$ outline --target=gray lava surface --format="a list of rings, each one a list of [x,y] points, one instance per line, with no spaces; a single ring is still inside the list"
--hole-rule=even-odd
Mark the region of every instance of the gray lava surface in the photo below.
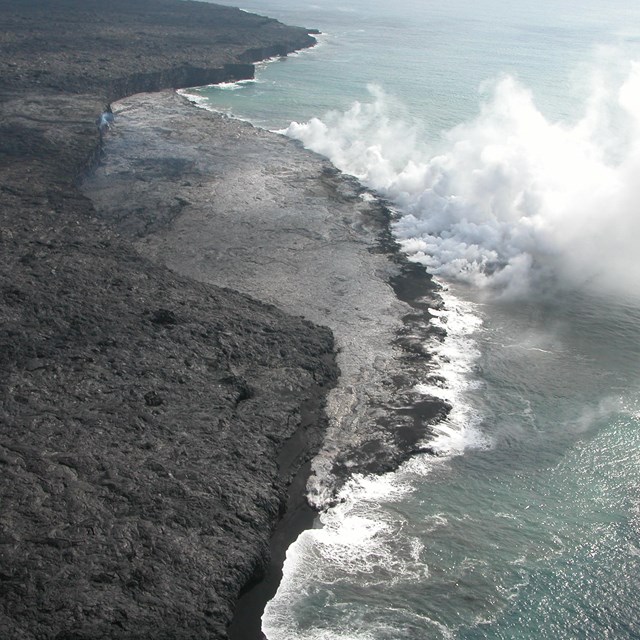
[[[448,409],[442,401],[417,395],[412,388],[427,375],[426,368],[419,372],[419,359],[400,338],[407,328],[407,317],[415,319],[415,301],[427,295],[434,305],[434,288],[423,269],[419,279],[388,236],[389,211],[384,204],[365,193],[356,181],[336,172],[327,161],[285,138],[222,115],[195,108],[179,95],[167,92],[132,96],[113,105],[118,125],[106,141],[104,158],[96,172],[84,182],[83,191],[92,200],[100,218],[131,240],[143,256],[199,281],[235,287],[259,299],[331,329],[336,338],[341,376],[327,403],[330,426],[321,454],[313,461],[314,474],[309,485],[312,501],[321,508],[331,502],[344,479],[357,472],[379,472],[395,468],[403,459],[421,449],[430,424],[442,418]],[[428,314],[423,308],[422,320],[428,327]],[[402,302],[394,289],[407,294]]]

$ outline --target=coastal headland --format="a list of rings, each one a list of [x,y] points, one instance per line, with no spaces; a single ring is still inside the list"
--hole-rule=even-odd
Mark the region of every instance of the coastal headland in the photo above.
[[[311,471],[310,495],[318,507],[333,500],[340,482],[354,472],[384,472],[420,449],[429,424],[446,414],[447,405],[412,393],[411,361],[422,358],[428,307],[437,304],[429,278],[402,258],[388,233],[389,210],[323,160],[281,137],[196,108],[172,89],[253,77],[252,62],[315,44],[308,31],[226,7],[180,0],[20,0],[0,0],[0,118],[1,367],[0,446],[0,627],[7,638],[225,638],[239,594],[261,579],[269,561],[269,544],[277,522],[289,507],[275,546],[279,554],[299,524],[307,477]],[[116,117],[115,128],[100,135],[95,120],[110,102]]]

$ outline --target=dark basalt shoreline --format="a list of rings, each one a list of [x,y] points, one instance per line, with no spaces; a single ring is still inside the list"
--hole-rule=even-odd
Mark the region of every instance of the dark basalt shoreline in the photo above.
[[[263,301],[332,329],[336,340],[341,377],[329,400],[330,428],[320,455],[314,460],[310,491],[315,505],[324,508],[334,500],[341,484],[355,473],[378,473],[393,470],[410,456],[426,450],[422,443],[430,433],[429,426],[445,417],[448,407],[441,399],[420,395],[414,385],[429,376],[428,345],[436,338],[428,309],[439,304],[436,286],[420,266],[409,263],[389,233],[391,211],[385,203],[364,192],[356,180],[338,172],[328,161],[286,138],[221,115],[194,108],[178,95],[166,93],[140,94],[113,104],[118,126],[107,141],[102,165],[83,183],[84,193],[93,200],[98,216],[134,242],[140,253],[187,277],[221,286],[235,287]],[[144,214],[145,210],[154,211],[153,220]]]
[[[356,182],[334,169],[329,162],[286,138],[256,128],[247,123],[197,109],[173,92],[136,95],[113,104],[117,127],[105,136],[104,155],[99,167],[83,183],[83,192],[94,201],[97,216],[133,242],[140,253],[182,275],[223,286],[233,286],[332,329],[340,355],[341,377],[328,402],[331,427],[319,459],[328,456],[328,474],[314,478],[324,487],[323,508],[333,500],[342,483],[358,471],[378,473],[391,470],[420,450],[431,425],[447,412],[442,401],[410,392],[416,380],[424,379],[424,352],[415,353],[425,336],[420,325],[428,324],[428,307],[434,306],[434,285],[422,269],[409,263],[389,234],[390,210],[384,203],[371,198]],[[308,471],[302,477],[288,515],[272,542],[272,561],[265,579],[241,599],[231,632],[232,639],[258,638],[261,610],[278,585],[286,549],[299,532],[313,525],[313,512],[304,509],[304,487]]]
[[[93,0],[0,0],[0,18],[6,26],[0,37],[0,207],[1,230],[0,427],[0,627],[7,638],[225,638],[238,594],[246,592],[232,628],[233,638],[255,637],[262,605],[277,585],[285,547],[313,518],[303,495],[312,457],[322,462],[325,431],[339,435],[329,459],[337,485],[319,485],[317,496],[333,490],[355,471],[383,473],[420,450],[430,424],[446,415],[448,407],[434,398],[415,403],[411,360],[423,363],[429,306],[438,305],[434,286],[421,270],[408,263],[389,234],[389,209],[381,202],[364,204],[359,186],[307,151],[281,162],[280,151],[295,144],[237,123],[194,121],[193,107],[176,129],[171,110],[183,99],[169,97],[169,122],[159,133],[177,147],[163,160],[137,163],[132,174],[160,200],[152,203],[143,188],[138,204],[125,187],[106,217],[79,189],[79,179],[106,157],[94,120],[106,103],[135,93],[253,77],[252,61],[313,45],[309,32],[226,7],[170,0],[116,0],[107,4]],[[222,162],[243,168],[236,144],[242,138],[250,151],[276,154],[243,166],[266,171],[263,196],[282,198],[282,211],[316,212],[316,231],[300,223],[301,236],[274,228],[269,232],[291,248],[327,234],[346,247],[321,307],[284,294],[286,281],[269,291],[247,272],[235,274],[234,269],[259,266],[240,258],[218,273],[178,257],[186,247],[161,236],[193,205],[183,193],[194,166],[180,158],[187,127],[197,139],[202,127],[219,136]],[[367,326],[386,329],[362,361],[339,355],[345,367],[339,384],[332,332],[319,325],[348,328],[338,341],[358,340],[356,328],[330,316],[353,303]],[[164,256],[140,245],[146,236],[168,242]],[[345,284],[365,265],[367,287]],[[401,359],[404,378],[389,376],[388,363]],[[217,193],[216,216],[233,207]],[[334,404],[329,425],[323,409],[328,396]],[[157,117],[156,104],[150,99],[149,121]],[[382,308],[366,309],[373,299],[383,300]],[[336,422],[336,405],[348,420]],[[245,290],[262,302],[224,287]],[[301,184],[298,161],[306,166]]]
[[[224,7],[166,0],[81,0],[0,0],[0,116],[0,315],[0,401],[0,627],[3,638],[224,638],[239,591],[262,573],[272,529],[283,509],[290,480],[322,443],[324,397],[337,377],[331,332],[233,291],[192,281],[144,258],[96,218],[91,202],[78,190],[77,180],[99,157],[100,140],[94,121],[106,102],[130,93],[251,76],[250,61],[314,44],[306,31]],[[286,463],[278,466],[278,453],[302,427],[307,437]]]

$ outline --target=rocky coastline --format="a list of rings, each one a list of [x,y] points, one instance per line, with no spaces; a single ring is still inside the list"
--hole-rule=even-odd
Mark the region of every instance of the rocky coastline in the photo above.
[[[262,301],[330,328],[336,340],[340,379],[328,398],[329,429],[321,452],[314,460],[308,495],[319,510],[333,503],[343,483],[355,473],[380,473],[394,469],[410,456],[427,448],[423,444],[431,424],[441,419],[449,409],[441,400],[416,394],[414,381],[424,379],[429,340],[434,337],[428,309],[439,304],[434,283],[420,266],[407,262],[388,230],[392,214],[386,203],[364,191],[356,180],[340,173],[328,161],[286,138],[223,115],[196,108],[174,92],[139,94],[113,104],[118,128],[107,138],[101,165],[82,183],[83,193],[93,201],[97,216],[132,242],[140,254],[194,280],[238,289]]]
[[[319,452],[312,462],[308,491],[315,507],[324,509],[338,499],[339,489],[355,473],[379,473],[396,468],[402,461],[421,450],[430,425],[444,416],[448,408],[441,400],[421,397],[412,389],[422,374],[412,370],[413,361],[423,369],[428,307],[435,305],[434,286],[422,268],[408,263],[389,234],[390,211],[386,204],[365,192],[356,181],[336,171],[329,162],[291,140],[228,117],[198,109],[174,91],[135,95],[112,104],[117,126],[106,137],[101,165],[81,183],[83,192],[94,204],[97,216],[135,246],[139,253],[179,274],[201,282],[237,288],[262,301],[330,328],[335,338],[340,377],[328,395],[328,429]],[[261,609],[277,587],[286,548],[302,530],[313,525],[313,514],[301,500],[290,504],[289,513],[272,542],[272,559],[266,579],[243,597],[230,632],[233,639],[258,638]],[[295,495],[305,494],[306,469]]]
[[[251,61],[314,44],[307,32],[237,10],[203,3],[154,0],[99,2],[92,0],[0,0],[0,72],[0,314],[0,390],[0,626],[3,638],[225,638],[238,593],[262,574],[272,530],[285,506],[289,482],[322,443],[324,398],[337,377],[331,332],[234,291],[193,281],[141,256],[129,241],[97,219],[93,204],[78,188],[78,179],[99,161],[101,145],[95,121],[106,103],[133,93],[251,76]],[[277,459],[285,447],[287,460]]]
[[[414,363],[422,376],[430,327],[428,308],[439,305],[435,286],[422,269],[408,263],[389,234],[390,209],[321,159],[288,139],[195,108],[174,89],[253,77],[255,61],[314,45],[313,32],[227,7],[181,0],[55,0],[0,0],[0,18],[6,26],[0,37],[0,287],[0,399],[0,627],[7,638],[80,639],[107,638],[258,638],[261,607],[277,586],[286,546],[314,519],[304,494],[319,508],[331,504],[343,482],[356,472],[387,472],[424,447],[430,426],[448,413],[442,401],[416,396]],[[95,118],[112,103],[116,127],[99,133]]]

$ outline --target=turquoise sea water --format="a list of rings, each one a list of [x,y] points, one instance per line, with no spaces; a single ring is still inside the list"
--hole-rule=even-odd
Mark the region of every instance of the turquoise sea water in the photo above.
[[[304,7],[292,0],[253,0],[242,8],[324,31],[317,48],[260,67],[256,82],[197,91],[210,106],[292,135],[394,202],[403,216],[394,229],[406,252],[434,272],[445,286],[445,308],[433,321],[446,323],[450,336],[436,355],[454,411],[435,439],[441,457],[417,457],[391,475],[355,478],[343,493],[344,502],[324,513],[315,529],[304,533],[289,551],[283,583],[262,621],[269,640],[483,638],[639,638],[640,630],[640,258],[636,247],[640,234],[640,51],[640,5],[627,0],[508,2],[501,0],[324,2]]]

